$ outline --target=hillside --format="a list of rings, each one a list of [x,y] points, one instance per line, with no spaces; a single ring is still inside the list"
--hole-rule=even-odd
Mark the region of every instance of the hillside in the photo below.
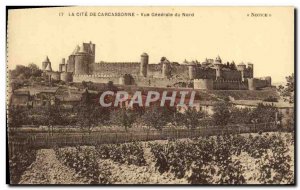
[[[221,99],[223,99],[230,96],[234,98],[236,100],[263,100],[268,97],[274,97],[279,98],[279,94],[277,93],[275,88],[269,88],[271,89],[259,90],[252,91],[250,90],[219,90],[209,91],[208,93],[213,95]]]
[[[210,91],[204,90],[196,90],[197,94],[196,95],[196,99],[198,99],[206,101],[216,101],[222,99],[228,98],[230,96],[234,98],[236,100],[262,100],[270,96],[273,97],[279,98],[279,96],[277,92],[276,93],[276,88],[265,88],[267,89],[251,91],[252,90],[208,90]],[[113,85],[116,86],[119,90],[123,90],[126,91],[130,93],[133,93],[138,90],[141,91],[146,92],[150,90],[154,91],[158,91],[160,92],[165,90],[170,91],[181,91],[179,90],[190,91],[194,89],[190,88],[169,88],[147,87],[143,87],[131,85],[121,86],[123,85]],[[89,89],[94,90],[101,91],[107,85],[105,84],[100,84],[90,83],[88,86]],[[79,88],[83,88],[82,84],[80,83],[76,83],[73,85]]]

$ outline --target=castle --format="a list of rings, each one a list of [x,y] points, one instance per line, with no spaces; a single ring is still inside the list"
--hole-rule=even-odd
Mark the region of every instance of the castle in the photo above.
[[[59,80],[67,82],[75,82],[90,81],[96,83],[106,83],[111,81],[115,84],[160,87],[193,87],[194,89],[213,90],[254,90],[271,86],[271,77],[253,78],[253,63],[246,64],[241,63],[236,66],[234,62],[230,62],[223,63],[219,55],[216,59],[207,59],[203,62],[193,61],[189,62],[185,60],[183,63],[171,62],[163,56],[158,64],[150,64],[148,54],[143,53],[140,58],[140,62],[95,62],[95,44],[91,43],[82,43],[81,46],[77,46],[66,61],[64,57],[59,65],[59,71],[53,71],[48,56],[42,64],[42,71],[53,80]]]

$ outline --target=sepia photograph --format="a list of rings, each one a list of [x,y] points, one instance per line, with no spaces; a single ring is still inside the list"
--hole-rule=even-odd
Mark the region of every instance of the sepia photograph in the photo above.
[[[190,185],[295,185],[295,79],[295,8],[291,6],[271,7],[264,6],[258,7],[220,7],[180,6],[172,7],[149,6],[139,7],[71,6],[67,7],[7,7],[6,64],[6,112],[7,184],[14,185]]]

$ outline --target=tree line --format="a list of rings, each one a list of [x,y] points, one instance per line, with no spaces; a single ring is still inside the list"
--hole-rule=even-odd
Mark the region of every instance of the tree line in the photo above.
[[[34,108],[10,107],[9,112],[9,122],[11,127],[19,127],[23,125],[50,126],[48,127],[59,126],[76,126],[84,130],[91,131],[94,127],[109,126],[116,126],[123,127],[126,131],[133,126],[142,126],[154,129],[161,130],[166,126],[181,127],[190,129],[194,129],[199,127],[216,126],[225,127],[229,125],[240,125],[247,124],[266,123],[280,121],[282,117],[277,108],[272,105],[259,104],[256,108],[237,108],[229,102],[223,101],[216,103],[213,107],[213,114],[209,115],[202,111],[189,107],[184,111],[179,111],[174,107],[160,107],[158,104],[146,109],[142,108],[133,109],[119,108],[118,109],[106,108],[90,103],[83,103],[79,104],[72,109],[63,109],[56,105],[51,105],[41,108]]]

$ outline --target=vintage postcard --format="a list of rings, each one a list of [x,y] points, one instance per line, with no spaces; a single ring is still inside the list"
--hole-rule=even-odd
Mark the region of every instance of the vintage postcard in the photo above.
[[[242,185],[295,184],[294,81],[294,7],[67,7],[11,8],[7,7],[7,32],[7,184],[111,184],[155,184]]]

